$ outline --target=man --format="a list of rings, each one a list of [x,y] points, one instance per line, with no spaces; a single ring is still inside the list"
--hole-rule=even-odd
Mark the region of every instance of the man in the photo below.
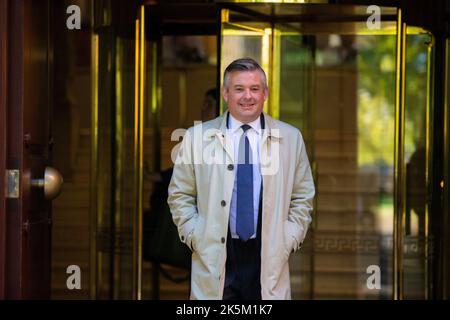
[[[250,58],[234,60],[225,70],[222,95],[228,106],[228,112],[215,119],[190,128],[183,138],[169,188],[168,202],[181,240],[192,249],[191,299],[291,299],[288,258],[291,252],[300,249],[311,220],[312,204],[315,190],[304,143],[299,130],[285,123],[276,120],[261,111],[269,93],[265,73],[258,63]]]
[[[214,119],[217,115],[218,104],[219,98],[218,90],[216,88],[212,88],[208,90],[207,90],[205,94],[203,103],[201,111],[202,117],[202,121]]]

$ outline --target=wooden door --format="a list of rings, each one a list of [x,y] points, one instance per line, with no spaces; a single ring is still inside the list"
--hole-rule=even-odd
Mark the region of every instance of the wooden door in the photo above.
[[[0,0],[0,172],[5,172],[6,168],[6,114],[6,94],[7,82],[6,59],[6,48],[7,34],[6,30],[7,24],[6,0]],[[0,179],[0,299],[4,299],[5,295],[5,267],[4,263],[5,259],[5,216],[6,210],[5,190],[6,188],[5,179]]]
[[[5,158],[7,172],[18,172],[18,195],[7,195],[5,208],[1,206],[0,223],[1,230],[0,247],[3,239],[3,253],[0,248],[0,273],[0,289],[4,289],[0,295],[7,299],[48,299],[50,295],[50,258],[51,202],[45,199],[43,187],[37,185],[43,182],[45,168],[49,165],[51,141],[50,112],[51,83],[50,78],[51,54],[49,38],[49,1],[13,0],[0,0],[2,16],[1,32],[2,54],[1,84],[2,96],[0,112],[5,106],[5,136],[0,136],[6,143]]]

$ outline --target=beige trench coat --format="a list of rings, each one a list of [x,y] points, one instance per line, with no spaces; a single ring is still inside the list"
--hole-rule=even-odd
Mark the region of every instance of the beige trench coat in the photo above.
[[[181,241],[188,245],[192,251],[191,299],[222,299],[224,285],[226,257],[226,245],[230,206],[235,176],[232,136],[227,134],[225,114],[215,119],[189,128],[181,143],[170,184],[168,201],[174,222],[178,229]],[[261,255],[261,299],[291,299],[289,268],[288,260],[291,252],[300,249],[311,220],[312,207],[315,190],[309,163],[303,139],[298,129],[264,114],[265,122],[260,151],[263,191]]]

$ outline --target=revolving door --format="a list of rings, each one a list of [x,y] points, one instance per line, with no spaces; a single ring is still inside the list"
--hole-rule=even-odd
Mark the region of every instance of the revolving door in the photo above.
[[[114,163],[116,188],[107,194],[103,190],[109,181],[98,183],[98,179],[113,179],[103,172],[112,170],[104,165],[93,177],[93,188],[105,203],[95,203],[93,211],[97,216],[96,231],[107,229],[105,246],[100,236],[92,254],[97,264],[91,284],[99,297],[102,287],[113,298],[146,298],[158,280],[142,260],[142,215],[146,208],[155,172],[170,166],[171,151],[176,142],[170,140],[171,132],[178,127],[189,127],[200,118],[200,111],[188,106],[201,104],[201,98],[193,94],[214,87],[219,88],[225,67],[236,58],[250,56],[259,62],[268,75],[269,96],[263,111],[301,130],[312,167],[317,191],[312,223],[302,249],[290,258],[292,299],[428,299],[432,264],[433,237],[429,226],[433,217],[429,210],[428,195],[431,159],[430,132],[433,122],[430,111],[433,36],[425,30],[405,25],[399,8],[375,7],[370,11],[364,6],[317,4],[218,2],[213,4],[203,4],[192,10],[199,17],[194,19],[178,4],[140,6],[135,23],[123,40],[116,41],[112,50],[116,59],[102,59],[102,38],[113,37],[112,33],[100,34],[97,38],[96,62],[110,73],[105,78],[100,67],[96,74],[97,90],[114,78],[116,82],[115,116],[102,112],[101,100],[96,102],[94,131],[112,143],[116,154],[123,154]],[[164,64],[166,34],[201,37],[210,54],[206,60]],[[170,286],[163,298],[175,296],[176,287],[188,291],[187,282]],[[117,232],[125,245],[116,249],[109,233]],[[102,141],[97,139],[93,154],[104,158]],[[107,60],[114,64],[116,72],[111,72]],[[226,108],[221,100],[220,112]],[[94,95],[102,97],[100,90]]]

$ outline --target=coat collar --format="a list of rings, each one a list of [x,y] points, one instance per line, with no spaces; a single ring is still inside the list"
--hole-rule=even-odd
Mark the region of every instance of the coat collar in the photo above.
[[[261,113],[261,127],[263,130],[263,142],[268,137],[280,139],[283,138],[279,127],[273,118],[265,113]],[[217,118],[219,124],[220,123],[219,127],[217,131],[211,131],[210,137],[215,135],[220,134],[225,137],[227,129],[227,120],[229,116],[229,111],[227,110],[224,114]]]
[[[216,137],[220,142],[222,146],[228,155],[231,161],[233,161],[233,142],[230,134],[227,134],[227,120],[229,113],[228,109],[222,116],[216,118],[217,122],[215,122],[220,124],[218,128],[212,128],[212,130],[208,130],[207,138],[212,138]],[[280,129],[275,120],[271,117],[265,113],[261,113],[262,129],[262,136],[261,145],[264,146],[268,141],[275,140],[280,140],[282,137]]]
[[[228,112],[227,115],[227,129],[231,130],[234,133],[241,130],[241,125],[242,127],[243,123],[236,119]],[[264,129],[264,116],[262,115],[261,114],[258,118],[251,122],[247,123],[258,135],[262,134],[262,129]]]

